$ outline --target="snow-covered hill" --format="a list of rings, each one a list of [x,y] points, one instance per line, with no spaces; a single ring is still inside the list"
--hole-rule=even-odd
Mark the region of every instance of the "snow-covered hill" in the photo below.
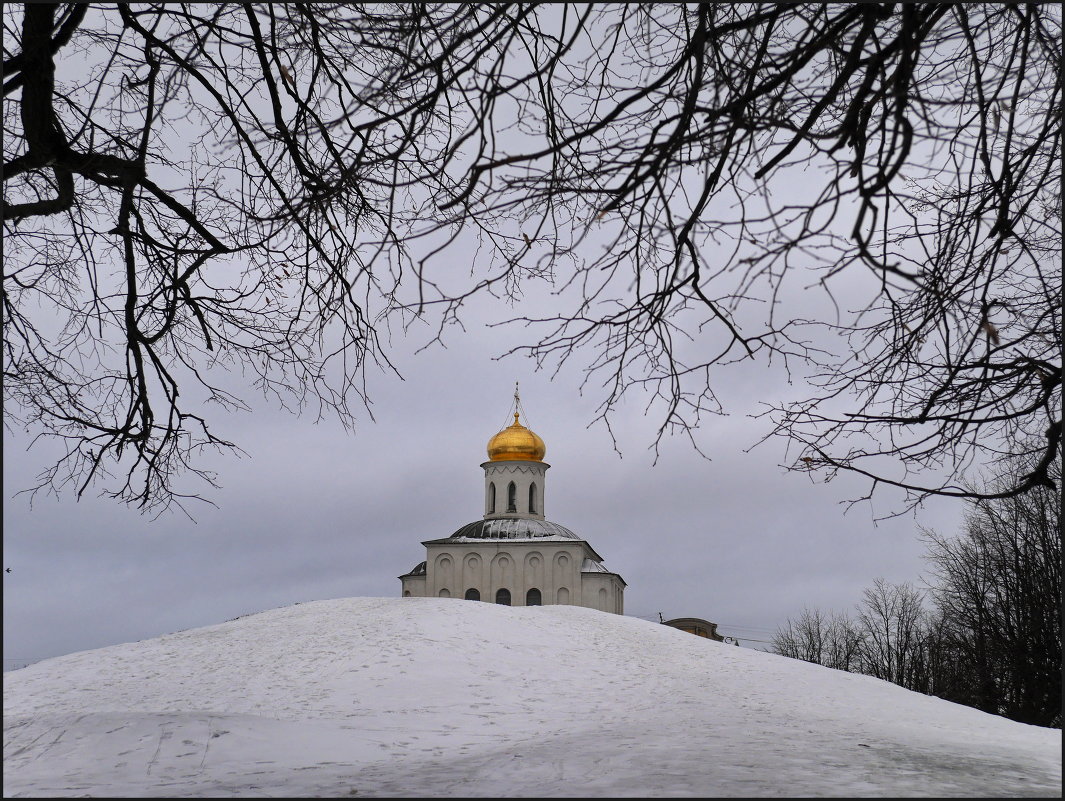
[[[864,677],[707,640],[655,623],[568,606],[517,608],[448,599],[348,598],[295,605],[159,638],[69,655],[4,674],[4,796],[629,796],[1061,796],[1061,731],[1023,725]]]

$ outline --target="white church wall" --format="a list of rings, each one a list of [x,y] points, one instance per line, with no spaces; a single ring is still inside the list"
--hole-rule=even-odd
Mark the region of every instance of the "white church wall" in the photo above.
[[[426,576],[410,576],[402,578],[402,592],[404,597],[425,597],[426,593]]]
[[[575,590],[579,598],[580,585],[579,576],[577,572],[578,560],[571,554],[564,552],[555,552],[552,560],[553,568],[552,573],[553,585],[556,589],[557,603],[567,603],[571,602],[561,600],[562,596],[557,594],[559,590],[566,589],[570,598]]]
[[[484,600],[484,588],[487,584],[485,567],[486,563],[482,556],[476,553],[466,553],[463,558],[462,582],[456,597],[464,597],[468,589],[476,589],[481,595],[481,599]]]
[[[432,582],[433,594],[442,597],[449,597],[455,594],[455,557],[449,552],[437,554],[433,562]],[[443,595],[445,590],[448,595]]]
[[[476,589],[484,602],[495,602],[498,589],[510,591],[511,605],[525,606],[530,588],[539,590],[542,604],[574,604],[617,614],[624,614],[624,583],[613,573],[579,572],[583,559],[594,555],[583,542],[529,541],[514,542],[487,540],[483,543],[462,543],[428,546],[427,575],[403,578],[403,593],[416,597],[448,597],[463,599],[469,589]]]
[[[548,594],[549,590],[545,583],[544,555],[539,549],[526,552],[524,556],[524,566],[522,572],[522,582],[525,587],[523,594],[523,599],[527,596],[530,589],[537,588],[541,594],[541,603],[548,603],[546,599],[552,597]],[[523,604],[528,602],[523,600]]]
[[[582,573],[582,592],[580,605],[599,610],[623,615],[623,586],[615,575],[606,573]]]
[[[427,576],[404,579],[403,590],[414,596],[442,597],[442,591],[447,589],[448,597],[464,598],[468,589],[477,589],[482,601],[495,602],[496,592],[503,587],[511,593],[511,605],[525,606],[528,591],[534,588],[540,591],[542,604],[573,603],[584,605],[579,567],[584,556],[584,543],[577,543],[487,541],[483,543],[462,543],[428,546]],[[417,578],[425,588],[415,587]]]
[[[510,593],[511,599],[511,605],[519,605],[518,601],[524,599],[524,594],[517,582],[514,558],[507,550],[496,554],[491,561],[489,592],[487,597],[482,593],[482,600],[495,602],[499,590],[504,589]]]

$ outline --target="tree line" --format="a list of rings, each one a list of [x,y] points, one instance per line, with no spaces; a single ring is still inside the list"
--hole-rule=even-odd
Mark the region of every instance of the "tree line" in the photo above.
[[[871,675],[911,689],[1030,724],[1062,727],[1061,493],[1041,488],[1022,497],[972,500],[961,530],[955,537],[923,529],[929,571],[920,588],[910,583],[893,584],[878,578],[864,591],[853,614],[806,608],[774,633],[771,649],[776,653],[842,670]],[[1060,463],[1054,471],[1060,481]]]

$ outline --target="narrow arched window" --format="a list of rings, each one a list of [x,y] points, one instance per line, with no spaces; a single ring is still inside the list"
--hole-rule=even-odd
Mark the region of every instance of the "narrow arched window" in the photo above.
[[[480,601],[480,594],[478,590],[474,588],[470,588],[465,592],[464,599],[467,600]]]
[[[489,513],[494,513],[496,509],[496,489],[493,481],[489,488]]]
[[[509,590],[501,587],[496,594],[496,604],[507,605],[511,605],[511,594]]]
[[[517,511],[516,506],[516,486],[514,482],[510,482],[508,489],[508,493],[507,512],[513,513]]]
[[[536,484],[532,483],[529,488],[528,509],[530,514],[537,514],[536,489]]]
[[[542,605],[542,597],[541,592],[538,588],[533,588],[528,591],[526,597],[526,606],[537,606]]]

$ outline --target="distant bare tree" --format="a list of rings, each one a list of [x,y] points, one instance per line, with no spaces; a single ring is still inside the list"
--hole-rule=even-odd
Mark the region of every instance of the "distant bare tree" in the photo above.
[[[906,583],[895,585],[878,578],[863,594],[856,619],[805,609],[794,623],[790,618],[771,641],[775,653],[845,670],[872,675],[911,689],[1034,725],[1061,727],[1062,605],[1061,492],[1041,487],[1023,495],[994,497],[997,492],[1031,470],[1031,463],[999,466],[1005,473],[977,493],[993,497],[973,500],[963,531],[954,537],[923,529],[931,571],[926,581],[935,609],[924,609],[925,594]],[[1055,463],[1049,469],[1050,479],[1060,486],[1062,465]]]
[[[827,619],[820,610],[803,609],[798,618],[794,622],[789,618],[783,627],[773,634],[772,641],[772,651],[777,654],[817,664],[824,664],[824,658],[827,633]]]
[[[929,494],[991,498],[960,481],[970,466],[1004,455],[1029,454],[1031,470],[994,493],[1005,498],[1047,485],[1061,430],[1060,15],[1058,5],[968,4],[320,4],[4,5],[4,364],[7,419],[67,442],[66,457],[42,477],[40,487],[85,490],[107,469],[117,475],[111,494],[150,509],[172,502],[181,470],[196,470],[201,449],[231,446],[208,427],[203,404],[244,405],[215,379],[219,366],[250,371],[262,392],[353,422],[352,402],[366,401],[366,365],[390,366],[378,327],[431,319],[440,338],[476,295],[516,295],[527,280],[553,280],[561,293],[559,312],[541,320],[527,351],[539,365],[558,367],[577,358],[602,385],[602,421],[630,391],[645,389],[660,416],[659,436],[696,429],[704,414],[722,412],[715,390],[721,370],[738,359],[776,360],[815,388],[807,400],[767,408],[773,430],[798,446],[787,466],[829,479],[841,470],[901,488],[915,501]]]
[[[844,614],[834,613],[827,615],[819,610],[804,608],[797,619],[793,621],[789,618],[784,625],[774,633],[770,644],[773,653],[810,662],[839,670],[859,672],[862,664],[861,659],[865,637],[855,623]]]
[[[824,664],[828,667],[851,672],[860,672],[862,665],[862,656],[865,645],[865,637],[858,624],[848,615],[841,613],[833,613],[830,617],[827,639],[827,644]]]
[[[861,672],[907,687],[913,686],[913,675],[921,664],[922,655],[924,612],[921,592],[906,583],[894,585],[878,577],[871,587],[863,590],[863,599],[858,608],[858,626],[863,638]]]
[[[971,705],[1031,724],[1061,726],[1062,615],[1062,564],[1061,493],[1041,488],[1024,496],[973,502],[961,535],[952,537],[925,530],[933,573],[932,592],[946,624],[943,640],[969,667],[967,685],[962,689]],[[1060,464],[1053,466],[1051,476],[1060,483]],[[1009,483],[1010,478],[999,479],[999,487]]]
[[[968,653],[962,647],[953,622],[946,616],[936,611],[926,613],[919,659],[915,661],[908,689],[936,696],[958,703],[983,709],[996,714],[996,709],[987,709],[981,702],[981,694],[978,689],[981,679]]]

